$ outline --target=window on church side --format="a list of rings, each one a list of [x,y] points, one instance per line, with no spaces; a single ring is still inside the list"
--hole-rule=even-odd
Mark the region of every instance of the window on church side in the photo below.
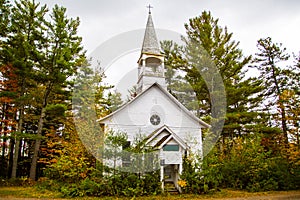
[[[122,166],[125,167],[129,167],[131,164],[131,160],[130,153],[129,151],[125,151],[130,148],[130,141],[125,142],[122,146]]]

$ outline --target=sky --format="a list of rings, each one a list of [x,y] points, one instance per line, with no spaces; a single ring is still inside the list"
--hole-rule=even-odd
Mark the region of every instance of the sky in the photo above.
[[[233,32],[233,39],[240,42],[239,48],[243,50],[244,55],[254,55],[257,51],[257,40],[261,38],[271,37],[274,43],[282,43],[289,53],[295,52],[297,55],[300,50],[300,0],[229,0],[125,0],[35,0],[50,7],[56,4],[63,6],[67,8],[67,15],[70,17],[79,17],[81,21],[78,34],[83,37],[83,43],[88,55],[96,55],[97,48],[109,41],[116,50],[122,46],[123,41],[114,42],[115,38],[131,31],[144,29],[146,24],[148,13],[147,5],[151,4],[153,21],[156,29],[161,29],[175,32],[179,35],[185,35],[184,25],[191,18],[199,16],[203,10],[210,11],[213,17],[219,19],[219,25],[223,27],[227,26],[229,32]],[[133,81],[134,78],[129,74],[135,69],[139,54],[139,49],[135,49],[114,57],[110,63],[104,62],[104,67],[107,71],[108,82],[117,85],[124,79]],[[142,45],[142,37],[137,35],[136,39],[138,44]],[[100,57],[92,59],[102,62]],[[161,39],[159,33],[157,39]],[[124,39],[124,45],[127,43]]]

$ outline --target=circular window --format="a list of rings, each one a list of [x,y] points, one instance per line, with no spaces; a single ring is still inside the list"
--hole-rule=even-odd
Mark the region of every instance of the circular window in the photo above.
[[[161,121],[159,116],[157,114],[153,114],[150,118],[150,120],[151,124],[156,125],[160,124],[160,120]]]

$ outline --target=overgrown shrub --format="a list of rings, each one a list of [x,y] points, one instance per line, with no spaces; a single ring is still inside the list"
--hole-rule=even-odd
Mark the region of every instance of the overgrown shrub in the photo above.
[[[105,176],[91,176],[100,174],[95,172],[80,181],[66,182],[54,180],[47,178],[43,178],[39,180],[38,184],[40,188],[52,190],[60,192],[65,197],[90,196],[94,196],[98,197],[105,196],[125,196],[132,197],[148,195],[155,195],[161,193],[159,178],[159,172],[155,171],[144,174],[139,175],[139,174],[120,172],[116,172],[115,174],[108,174]]]
[[[92,162],[94,161],[86,151],[79,147],[82,145],[79,141],[75,140],[79,146],[69,144],[68,148],[65,147],[60,153],[60,155],[55,157],[55,161],[43,172],[47,178],[41,183],[42,187],[61,192],[65,197],[86,196],[126,196],[131,197],[156,194],[160,193],[160,186],[159,171],[140,174],[118,171],[116,164],[112,169],[105,166],[98,162]],[[108,136],[109,141],[108,144],[114,145],[115,151],[107,152],[106,159],[120,159],[120,155],[116,152],[127,140],[124,134],[118,133],[114,134]]]
[[[37,188],[42,189],[44,189],[54,191],[59,191],[61,187],[63,184],[57,180],[50,179],[46,177],[42,177],[41,179],[40,177],[36,184]]]
[[[193,160],[188,159],[190,158],[184,158],[183,168],[184,170],[180,178],[185,181],[186,181],[186,186],[182,188],[183,193],[187,193],[202,194],[212,192],[218,189],[219,186],[222,181],[223,178],[221,173],[220,172],[220,165],[221,165],[218,161],[218,156],[215,155],[216,151],[214,150],[209,154],[211,155],[207,156],[202,160],[199,159],[197,163]]]
[[[27,177],[20,177],[22,178],[18,178],[4,179],[0,179],[0,186],[21,186],[23,187],[32,186],[36,183]]]
[[[230,141],[230,144],[225,145],[225,150],[217,146],[200,162],[196,163],[185,158],[184,171],[180,179],[186,180],[187,184],[183,189],[184,192],[189,193],[198,193],[196,194],[206,193],[223,188],[244,189],[251,192],[277,190],[283,190],[300,189],[300,156],[299,149],[291,147],[287,150],[287,149],[272,151],[272,149],[266,150],[262,144],[261,146],[262,137],[258,135],[244,137],[242,138],[237,138]]]
[[[290,163],[285,155],[272,152],[272,150],[266,151],[264,147],[261,144],[261,136],[257,135],[255,136],[249,136],[245,138],[239,138],[234,140],[234,144],[227,155],[219,162],[223,163],[221,167],[221,172],[224,178],[221,184],[225,187],[230,187],[236,189],[245,189],[253,192],[275,190],[284,190],[295,189],[295,181],[293,180],[293,176],[290,171]]]

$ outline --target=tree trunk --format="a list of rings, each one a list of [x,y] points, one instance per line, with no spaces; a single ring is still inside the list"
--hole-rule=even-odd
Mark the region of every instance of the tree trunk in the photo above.
[[[20,146],[20,141],[18,137],[16,136],[14,140],[15,145],[14,147],[14,151],[10,153],[13,153],[12,168],[11,174],[11,178],[16,178],[17,174],[17,170],[19,154]],[[24,109],[24,103],[22,100],[19,109],[19,119],[18,123],[17,134],[21,134],[23,127]],[[21,98],[25,96],[26,84],[25,77],[22,77],[21,82],[21,89],[19,99],[21,96]],[[26,58],[25,59],[26,61]]]
[[[1,170],[0,174],[3,178],[4,176],[4,172],[3,174],[1,173],[5,171],[4,167],[5,169],[5,152],[6,148],[4,144],[6,143],[6,134],[4,130],[3,132],[3,128],[4,122],[3,124],[5,117],[4,118],[5,114],[5,103],[3,103],[2,106],[2,113],[0,125],[1,129],[0,130],[0,135],[2,134],[4,135],[2,149],[1,162],[0,166],[1,164],[0,170]]]
[[[269,62],[271,62],[272,71],[272,75],[274,82],[278,97],[279,103],[279,108],[281,112],[281,123],[284,139],[285,146],[289,147],[288,146],[288,132],[286,115],[285,108],[284,104],[282,100],[282,92],[281,88],[277,79],[277,76],[275,72],[275,64],[273,59],[269,60]]]
[[[296,142],[298,150],[300,149],[300,142],[299,138],[300,140],[299,135],[299,126],[298,117],[295,113],[293,117],[294,119],[294,125],[296,128],[295,129],[295,133],[294,133],[296,136]]]
[[[34,146],[34,152],[31,163],[30,172],[29,178],[32,180],[36,180],[36,175],[37,165],[38,157],[41,141],[41,139],[39,138],[37,139],[36,140]],[[45,107],[43,105],[41,112],[38,124],[37,137],[41,137],[42,135],[43,123],[45,115],[45,111],[46,111]]]
[[[17,170],[19,154],[20,146],[20,140],[16,135],[15,137],[15,143],[14,152],[12,168],[11,178],[16,178],[17,176]],[[23,124],[24,111],[24,107],[23,107],[19,110],[20,114],[19,121],[18,120],[18,125],[17,134],[20,134],[22,132]]]
[[[42,107],[41,112],[39,119],[38,125],[37,136],[37,137],[41,137],[43,128],[44,118],[46,114],[46,107],[48,102],[48,98],[50,94],[52,89],[53,83],[49,82],[48,82],[43,99]],[[36,176],[37,166],[38,156],[41,142],[41,138],[37,138],[35,142],[34,148],[34,152],[31,163],[30,172],[29,178],[32,180],[36,180]]]
[[[288,130],[286,120],[286,115],[284,105],[282,105],[281,111],[282,123],[282,127],[284,139],[285,144],[288,148],[289,141],[288,140]]]
[[[14,153],[13,160],[12,169],[11,178],[16,178],[17,176],[17,168],[18,162],[19,152],[20,140],[15,137],[15,142]]]
[[[13,165],[14,149],[15,144],[15,140],[11,140],[10,144],[9,153],[9,160],[8,171],[7,176],[8,174],[8,178],[11,178],[12,171]]]

